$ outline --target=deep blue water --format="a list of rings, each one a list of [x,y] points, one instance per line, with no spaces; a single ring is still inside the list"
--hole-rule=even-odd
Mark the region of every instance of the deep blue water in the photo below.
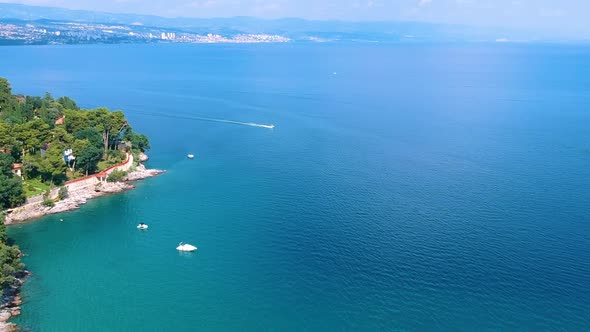
[[[136,130],[148,134],[153,147],[149,166],[168,170],[165,175],[139,183],[135,191],[92,201],[80,210],[9,228],[11,235],[27,255],[24,260],[33,274],[23,289],[26,303],[16,323],[35,331],[589,331],[590,323],[590,47],[539,45],[287,45],[140,45],[1,47],[0,76],[8,77],[17,93],[69,95],[85,107],[105,106],[124,110]],[[202,121],[201,117],[277,125],[273,130],[236,124]],[[199,246],[197,253],[180,254],[174,249],[180,240]],[[139,220],[151,225],[146,233],[134,228]],[[198,156],[192,161],[184,157],[191,152]]]

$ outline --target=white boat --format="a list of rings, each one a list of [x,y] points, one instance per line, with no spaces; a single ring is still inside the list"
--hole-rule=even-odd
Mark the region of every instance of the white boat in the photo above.
[[[148,225],[144,223],[141,223],[137,225],[137,228],[141,230],[145,230],[148,229]]]
[[[190,159],[194,159],[194,155],[193,154],[189,154],[186,156]]]
[[[178,251],[182,251],[189,252],[197,250],[197,247],[196,247],[192,245],[181,242],[180,242],[178,247],[176,248]]]

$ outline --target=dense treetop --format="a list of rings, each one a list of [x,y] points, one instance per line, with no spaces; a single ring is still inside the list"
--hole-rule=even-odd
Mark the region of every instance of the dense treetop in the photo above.
[[[112,112],[105,108],[81,110],[75,101],[68,97],[55,98],[47,92],[43,97],[13,95],[9,81],[0,77],[0,209],[12,207],[22,203],[26,194],[36,193],[45,186],[58,185],[68,180],[93,173],[124,160],[125,154],[118,148],[144,151],[150,148],[148,137],[133,131],[123,112],[119,111]]]
[[[7,288],[18,286],[18,282],[17,278],[21,277],[24,270],[24,264],[20,262],[20,250],[15,246],[10,243],[4,223],[4,216],[0,214],[0,288],[0,295],[2,295]]]

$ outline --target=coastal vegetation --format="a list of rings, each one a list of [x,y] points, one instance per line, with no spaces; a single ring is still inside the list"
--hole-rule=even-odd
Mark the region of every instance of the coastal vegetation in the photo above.
[[[100,108],[89,110],[81,109],[75,101],[68,97],[55,98],[47,92],[43,97],[14,95],[8,81],[0,77],[0,209],[12,208],[24,203],[27,197],[43,194],[53,187],[62,185],[66,181],[94,174],[125,160],[127,152],[137,154],[150,148],[149,140],[146,136],[133,131],[123,112]],[[67,197],[67,192],[62,192],[60,197]]]
[[[0,295],[2,295],[6,289],[18,286],[18,279],[24,271],[25,266],[20,261],[21,252],[18,248],[10,243],[8,237],[6,227],[4,224],[4,216],[0,214]]]
[[[68,97],[55,98],[47,92],[43,97],[14,95],[8,81],[0,77],[0,211],[13,208],[23,204],[28,197],[42,195],[41,205],[47,208],[55,206],[56,202],[68,199],[69,193],[67,187],[62,185],[67,181],[94,174],[126,160],[126,153],[138,155],[151,147],[146,136],[133,131],[129,123],[121,111],[113,112],[105,108],[86,110],[81,109],[74,100]],[[21,252],[7,237],[4,215],[0,213],[0,292],[17,289],[24,271],[24,266],[20,261]],[[117,171],[110,174],[109,180],[121,181],[126,173]],[[56,198],[51,198],[51,188],[60,186]]]
[[[127,172],[119,170],[113,170],[109,175],[107,179],[108,182],[118,182],[122,180],[127,174]]]

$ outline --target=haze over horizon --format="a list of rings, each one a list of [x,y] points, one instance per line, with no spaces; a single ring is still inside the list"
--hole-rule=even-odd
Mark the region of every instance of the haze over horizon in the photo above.
[[[407,21],[458,24],[477,26],[492,26],[505,28],[534,30],[564,37],[590,37],[590,24],[586,23],[586,13],[590,12],[590,3],[579,0],[571,0],[558,3],[548,0],[362,0],[236,0],[154,0],[147,3],[140,0],[106,0],[98,2],[91,0],[18,0],[7,2],[28,5],[58,7],[69,9],[162,16],[167,17],[184,17],[207,18],[245,16],[271,19],[289,17],[317,20],[372,21]]]

